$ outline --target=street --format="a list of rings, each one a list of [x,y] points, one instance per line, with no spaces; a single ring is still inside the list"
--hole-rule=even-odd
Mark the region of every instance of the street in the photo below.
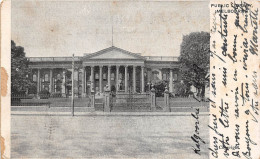
[[[208,124],[208,115],[199,116],[200,126],[199,124],[200,137],[207,143],[201,145],[201,156],[194,153],[191,147],[196,145],[191,138],[195,130],[195,120],[189,113],[181,116],[175,115],[131,116],[118,115],[104,116],[89,116],[85,115],[72,117],[65,115],[12,115],[11,128],[11,157],[14,158],[170,158],[183,159],[196,158],[200,159],[204,158],[208,158],[208,142],[209,134],[207,126]]]

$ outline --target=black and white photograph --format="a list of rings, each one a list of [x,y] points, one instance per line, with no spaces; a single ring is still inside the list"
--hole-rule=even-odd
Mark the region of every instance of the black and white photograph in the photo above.
[[[141,2],[115,1],[40,1],[28,0],[24,1],[12,0],[11,21],[12,34],[11,49],[11,158],[177,158],[208,158],[208,141],[209,132],[206,128],[208,123],[209,105],[208,97],[209,91],[209,49],[210,42],[208,1],[190,2],[145,1]]]
[[[198,0],[151,0],[145,1],[109,0],[8,0],[1,6],[11,10],[2,9],[1,22],[8,22],[3,16],[10,17],[9,29],[10,34],[0,34],[11,43],[1,40],[1,49],[7,49],[10,55],[1,55],[1,111],[10,114],[10,124],[5,126],[1,122],[1,158],[70,158],[167,159],[190,159],[239,158],[255,159],[257,146],[260,140],[255,133],[260,128],[256,126],[259,118],[258,97],[259,70],[257,66],[258,54],[258,9],[254,3],[245,2]],[[3,106],[10,105],[10,111]],[[6,29],[1,25],[2,30]]]

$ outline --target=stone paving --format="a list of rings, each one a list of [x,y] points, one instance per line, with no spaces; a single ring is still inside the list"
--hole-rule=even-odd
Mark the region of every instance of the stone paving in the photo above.
[[[195,154],[191,147],[196,145],[191,139],[195,129],[195,119],[190,114],[182,115],[170,114],[162,115],[145,115],[145,113],[142,115],[99,115],[80,115],[72,117],[68,115],[35,115],[29,114],[17,115],[12,115],[11,124],[11,157],[14,158],[149,158],[194,159],[204,159],[208,158],[208,142],[209,134],[207,126],[208,124],[208,116],[204,115],[200,116],[200,137],[206,141],[206,145],[201,145],[201,156]]]

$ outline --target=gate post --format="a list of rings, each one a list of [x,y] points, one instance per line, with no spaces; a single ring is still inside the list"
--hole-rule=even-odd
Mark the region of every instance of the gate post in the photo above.
[[[95,108],[95,93],[92,89],[91,92],[91,108]]]
[[[155,94],[155,90],[152,84],[151,94],[150,97],[151,95],[150,101],[151,99],[150,103],[151,101],[151,110],[154,111],[156,110],[156,101],[155,97],[156,99]]]
[[[105,89],[104,104],[104,112],[110,112],[111,111],[110,108],[110,90],[108,85],[106,85]]]
[[[163,110],[167,112],[170,112],[169,98],[169,92],[167,86],[165,87],[164,96],[164,106]]]

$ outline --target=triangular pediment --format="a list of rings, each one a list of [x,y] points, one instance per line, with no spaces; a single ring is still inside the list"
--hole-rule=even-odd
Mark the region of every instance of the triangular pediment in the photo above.
[[[90,54],[85,56],[85,58],[90,59],[144,59],[144,57],[143,57],[138,54],[132,53],[128,51],[112,46],[112,47],[99,51],[95,53]]]

